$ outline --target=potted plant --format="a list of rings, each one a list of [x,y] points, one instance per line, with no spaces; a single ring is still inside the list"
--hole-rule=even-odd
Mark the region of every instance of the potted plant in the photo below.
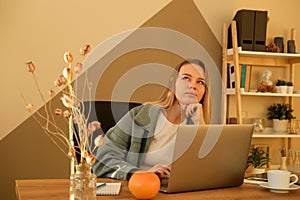
[[[288,83],[287,81],[287,92],[288,94],[292,94],[294,89],[293,83],[289,81]]]
[[[247,168],[251,166],[252,166],[252,169],[251,173],[254,174],[260,174],[265,172],[265,169],[269,161],[270,161],[269,152],[259,147],[252,147],[249,152],[249,153],[247,161]]]
[[[287,88],[286,81],[278,79],[276,82],[277,92],[278,93],[287,93]]]
[[[276,132],[285,132],[287,129],[288,121],[294,117],[292,113],[293,111],[293,109],[291,109],[290,105],[286,103],[274,103],[267,109],[268,113],[267,114],[268,119],[273,120],[273,130]]]

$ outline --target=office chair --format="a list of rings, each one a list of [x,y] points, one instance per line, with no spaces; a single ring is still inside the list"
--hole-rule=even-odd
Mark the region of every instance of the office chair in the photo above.
[[[81,107],[84,108],[83,114],[87,117],[88,117],[88,123],[94,121],[99,121],[101,124],[101,128],[95,131],[91,137],[92,137],[90,141],[92,141],[92,149],[96,146],[97,149],[97,145],[95,141],[100,135],[104,134],[112,127],[131,109],[142,104],[135,102],[108,101],[85,101]],[[74,127],[77,134],[78,134],[78,129],[76,125],[74,123]],[[80,159],[80,155],[77,155],[77,160]],[[76,141],[75,142],[74,140],[75,146],[79,146],[78,145]]]

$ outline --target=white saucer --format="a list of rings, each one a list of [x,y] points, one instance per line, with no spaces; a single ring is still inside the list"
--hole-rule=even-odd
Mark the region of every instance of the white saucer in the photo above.
[[[271,192],[278,193],[287,193],[291,190],[296,190],[300,188],[300,186],[294,184],[289,186],[291,187],[287,188],[283,188],[269,187],[268,183],[262,183],[258,185],[261,186],[261,187],[269,189]]]

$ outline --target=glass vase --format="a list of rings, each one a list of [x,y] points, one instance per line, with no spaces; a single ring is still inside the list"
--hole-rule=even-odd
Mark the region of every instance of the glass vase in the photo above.
[[[84,161],[77,165],[76,168],[75,173],[71,174],[70,177],[70,200],[96,200],[96,188],[97,180],[96,175],[91,172],[91,166]]]

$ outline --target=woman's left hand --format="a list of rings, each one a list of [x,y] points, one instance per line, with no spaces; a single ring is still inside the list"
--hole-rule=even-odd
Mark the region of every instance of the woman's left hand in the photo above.
[[[148,170],[154,173],[160,178],[169,178],[171,169],[171,167],[167,165],[159,164],[154,165],[151,169]]]

